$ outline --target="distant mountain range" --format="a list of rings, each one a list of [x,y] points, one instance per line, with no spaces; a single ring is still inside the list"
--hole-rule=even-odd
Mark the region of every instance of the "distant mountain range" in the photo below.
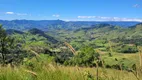
[[[58,30],[60,29],[73,30],[83,28],[87,28],[93,26],[91,25],[103,24],[107,24],[116,26],[120,26],[125,28],[126,27],[133,26],[140,23],[141,22],[127,22],[121,21],[123,22],[119,21],[114,22],[112,21],[107,21],[103,22],[97,21],[70,21],[68,22],[60,20],[10,20],[12,21],[4,20],[0,20],[0,24],[2,24],[4,28],[9,29],[13,29],[23,31],[25,30],[26,31],[30,29],[35,28],[45,31],[56,30],[54,29]]]
[[[97,39],[104,40],[106,40],[121,41],[125,42],[130,43],[142,44],[141,42],[142,38],[142,23],[135,24],[138,22],[122,22],[130,26],[127,27],[129,28],[126,28],[114,25],[107,23],[99,22],[101,23],[93,22],[66,22],[58,20],[56,21],[45,21],[47,25],[51,25],[49,26],[51,27],[47,26],[47,28],[46,28],[42,26],[42,28],[39,24],[40,27],[36,27],[32,25],[36,25],[40,22],[38,20],[36,24],[36,22],[32,24],[31,27],[23,27],[23,29],[17,28],[19,27],[13,27],[11,30],[11,27],[7,28],[6,32],[10,35],[14,34],[15,35],[17,34],[22,35],[26,35],[28,33],[32,35],[30,36],[37,35],[38,35],[46,39],[51,43],[56,43],[64,41],[69,42],[82,42],[79,44],[86,44],[88,40],[91,41],[93,41]],[[120,24],[121,22],[113,22],[117,24],[119,23]],[[22,25],[27,25],[28,22]],[[19,24],[20,26],[20,21]],[[43,25],[42,23],[41,25]]]

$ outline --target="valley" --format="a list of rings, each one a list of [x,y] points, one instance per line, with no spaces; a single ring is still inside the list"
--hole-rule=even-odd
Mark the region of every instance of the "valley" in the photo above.
[[[91,79],[89,80],[94,80],[95,76],[101,80],[105,79],[113,80],[113,78],[117,78],[115,80],[122,78],[122,76],[126,75],[127,76],[131,76],[131,79],[134,80],[141,79],[141,68],[138,66],[141,66],[141,62],[142,38],[142,25],[141,23],[130,25],[133,23],[130,23],[126,22],[127,27],[124,27],[107,23],[97,23],[99,24],[88,22],[84,22],[84,24],[75,24],[81,22],[76,22],[71,25],[75,25],[75,27],[71,28],[65,24],[60,25],[62,24],[52,21],[50,22],[55,23],[49,26],[54,26],[51,28],[48,26],[49,29],[47,30],[43,27],[38,27],[40,28],[35,27],[29,28],[23,27],[23,29],[18,29],[18,27],[6,27],[3,23],[3,27],[7,29],[5,31],[7,35],[7,37],[14,38],[14,42],[12,42],[13,46],[9,47],[10,48],[6,47],[4,48],[11,51],[12,52],[9,54],[4,55],[5,59],[5,63],[1,58],[1,63],[6,64],[11,64],[11,65],[16,67],[16,65],[20,67],[18,69],[25,69],[30,70],[23,73],[21,70],[16,71],[17,73],[13,76],[18,76],[18,74],[25,74],[29,79],[31,74],[31,79],[33,79],[32,75],[38,77],[34,80],[39,80],[40,76],[44,76],[46,73],[48,76],[57,76],[55,79],[48,77],[52,80],[57,80],[56,78],[58,77],[62,79],[66,77],[67,78],[67,80],[80,80],[84,79],[86,80]],[[0,78],[3,78],[10,77],[11,74],[11,73],[15,72],[15,68],[13,71],[9,66],[6,67],[10,70],[10,74],[7,76],[3,76],[6,74],[5,71],[6,69],[2,67],[3,71],[5,72],[0,74]],[[75,78],[73,75],[74,71],[71,70],[77,69],[79,73],[76,73],[77,76],[81,76]],[[112,72],[117,72],[122,75],[113,75]],[[121,22],[114,22],[115,24],[119,24]],[[40,70],[43,74],[39,76]],[[130,79],[129,77],[126,77],[122,79],[125,80],[125,78]],[[16,80],[18,80],[14,77],[11,76],[11,77]],[[46,66],[50,67],[46,70]],[[86,70],[82,72],[82,68]],[[60,75],[65,76],[63,77],[59,77]],[[53,72],[49,75],[49,73],[47,72]],[[16,77],[19,79],[23,78],[18,77]],[[2,28],[1,26],[1,30],[5,30]],[[99,72],[96,72],[96,70],[99,70]],[[71,78],[67,77],[68,76],[73,77]],[[108,77],[109,73],[111,76]],[[70,73],[72,74],[68,74],[68,71]],[[136,76],[136,72],[137,74],[139,76]],[[64,70],[65,69],[64,73],[62,70]],[[92,70],[95,70],[93,73]],[[51,21],[47,21],[47,23],[49,22]],[[66,26],[66,28],[64,27],[62,26]],[[43,68],[44,71],[41,70]],[[86,75],[82,74],[86,73]],[[9,24],[12,26],[11,23]],[[28,74],[24,73],[29,73],[29,75]],[[3,35],[2,32],[1,35]],[[19,24],[14,24],[17,25]],[[2,37],[1,40],[3,39]],[[9,62],[12,61],[11,63]]]

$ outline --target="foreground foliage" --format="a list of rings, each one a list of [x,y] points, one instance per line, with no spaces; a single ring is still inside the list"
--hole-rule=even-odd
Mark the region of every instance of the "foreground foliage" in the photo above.
[[[9,66],[11,65],[7,65],[7,67],[0,67],[0,80],[97,80],[97,76],[99,80],[139,80],[137,79],[141,80],[142,73],[140,72],[141,68],[138,68],[137,72],[129,72],[121,70],[108,69],[104,68],[98,68],[98,74],[97,72],[97,68],[93,67],[92,68],[78,67],[77,66],[75,67],[64,66],[54,63],[54,58],[47,55],[40,55],[40,56],[35,58],[35,57],[31,59],[26,59],[24,60],[24,64],[17,67],[16,66],[12,68],[12,67]]]

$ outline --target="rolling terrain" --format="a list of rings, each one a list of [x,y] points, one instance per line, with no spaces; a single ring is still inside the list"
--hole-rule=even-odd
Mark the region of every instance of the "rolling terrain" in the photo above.
[[[13,79],[14,80],[24,79],[33,80],[43,80],[48,78],[50,80],[58,80],[56,79],[65,80],[105,80],[103,79],[110,80],[128,80],[126,79],[133,80],[141,80],[141,66],[142,36],[142,23],[136,22],[78,22],[66,22],[58,20],[54,21],[40,21],[18,20],[13,21],[2,21],[4,29],[0,26],[1,34],[0,40],[6,45],[0,45],[0,49],[3,54],[5,54],[3,59],[2,55],[0,61],[2,67],[0,69],[0,79],[5,80]],[[22,77],[22,75],[26,77]]]

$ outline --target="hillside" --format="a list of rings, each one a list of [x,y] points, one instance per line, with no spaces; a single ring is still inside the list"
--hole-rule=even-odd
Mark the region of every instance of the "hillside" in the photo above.
[[[8,29],[6,30],[7,34],[11,35],[14,34],[22,34],[20,35],[24,34],[24,32],[12,29]]]
[[[36,28],[32,28],[34,29],[29,29],[31,30],[27,31],[33,35],[37,35],[47,38],[47,40],[53,43],[54,44],[55,44],[59,41],[53,38],[55,37],[50,36],[47,34],[45,34],[45,32]]]
[[[57,80],[57,78],[64,79],[75,80],[89,80],[87,79],[94,80],[97,76],[101,80],[113,78],[118,79],[123,79],[126,74],[125,79],[130,77],[134,80],[141,78],[141,67],[137,66],[141,63],[139,59],[139,53],[141,56],[142,38],[141,32],[142,24],[137,24],[126,28],[109,24],[104,23],[102,24],[97,24],[85,27],[81,27],[77,29],[57,29],[46,31],[41,30],[37,28],[33,28],[21,31],[17,30],[11,29],[4,30],[0,24],[0,33],[1,37],[0,38],[2,45],[0,45],[0,49],[3,55],[5,53],[4,58],[0,57],[0,63],[4,65],[0,68],[1,70],[0,79],[6,79],[4,78],[13,79],[17,79],[26,78],[18,76],[24,74],[28,78],[37,80],[50,78],[52,80]],[[123,75],[113,75],[114,71],[115,72]],[[137,73],[140,77],[136,78],[134,73]],[[134,68],[138,67],[137,70]]]
[[[72,46],[73,44],[73,47],[77,49],[81,47],[81,46],[88,45],[92,45],[93,47],[97,46],[95,47],[103,47],[103,45],[108,45],[107,44],[108,41],[111,41],[117,44],[117,45],[114,46],[119,47],[118,45],[127,44],[135,44],[142,45],[141,41],[142,39],[142,29],[141,31],[142,26],[141,24],[137,24],[131,27],[131,26],[128,28],[123,28],[119,26],[116,26],[108,24],[96,24],[98,25],[93,25],[90,27],[86,28],[82,28],[71,31],[69,30],[57,30],[54,32],[47,32],[47,34],[49,34],[55,37],[57,37],[55,38],[62,41],[66,41],[69,42]],[[105,44],[104,43],[105,41]]]

